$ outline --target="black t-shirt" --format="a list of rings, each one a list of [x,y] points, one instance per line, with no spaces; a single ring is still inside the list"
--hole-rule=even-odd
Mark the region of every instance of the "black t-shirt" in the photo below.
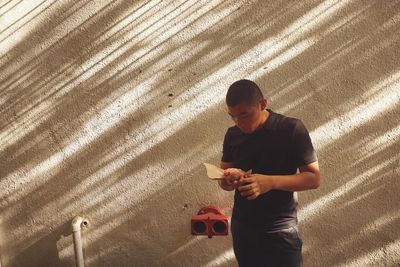
[[[268,109],[270,114],[267,120],[262,127],[250,134],[243,133],[237,126],[230,127],[227,131],[224,140],[222,162],[234,162],[234,167],[247,171],[251,169],[252,173],[256,173],[270,175],[287,175],[296,174],[298,167],[317,161],[317,158],[307,130],[301,121],[297,119],[284,116]],[[297,223],[297,201],[294,199],[293,192],[278,190],[272,190],[266,193],[260,195],[254,200],[248,200],[240,195],[239,191],[235,189],[234,205],[232,217],[239,221],[261,227],[268,230],[282,229]]]

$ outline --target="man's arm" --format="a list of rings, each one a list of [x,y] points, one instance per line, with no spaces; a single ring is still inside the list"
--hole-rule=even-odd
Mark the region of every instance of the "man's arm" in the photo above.
[[[289,191],[300,191],[319,188],[320,184],[320,179],[321,181],[319,166],[318,161],[299,167],[299,173],[294,175],[280,176],[271,176],[274,180],[274,189]]]
[[[252,175],[248,178],[243,178],[240,180],[241,184],[247,184],[241,186],[238,188],[242,196],[246,196],[250,200],[257,198],[259,195],[267,192],[274,189],[289,191],[301,191],[311,189],[315,189],[319,187],[321,178],[319,168],[318,161],[299,167],[299,173],[292,175],[268,175],[256,174]]]
[[[236,184],[230,182],[226,179],[222,179],[224,180],[218,180],[219,186],[223,189],[227,191],[231,191],[235,189],[236,185]],[[225,170],[226,169],[235,167],[233,162],[225,162],[221,161],[220,163],[220,167]]]

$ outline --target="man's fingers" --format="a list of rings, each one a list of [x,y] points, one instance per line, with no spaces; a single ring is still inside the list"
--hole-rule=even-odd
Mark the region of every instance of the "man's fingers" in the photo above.
[[[258,194],[254,194],[246,198],[249,200],[253,200],[257,198],[258,196]]]
[[[238,188],[239,191],[243,191],[250,190],[253,188],[253,184],[245,184],[247,185],[243,185]],[[241,182],[244,183],[244,181]]]
[[[246,173],[242,176],[245,178],[248,178],[252,176],[252,174],[250,173]]]
[[[250,176],[251,177],[244,177],[243,179],[243,183],[253,183],[255,181],[254,177]]]
[[[240,194],[243,196],[249,196],[254,194],[254,192],[250,190],[246,191],[242,191]]]
[[[239,181],[243,179],[243,177],[235,174],[231,174],[227,176],[222,177],[226,180],[228,180],[232,182],[235,181]]]
[[[257,198],[259,194],[258,192],[251,190],[247,191],[245,191],[241,192],[241,194],[242,196],[247,198],[249,200],[253,200]]]

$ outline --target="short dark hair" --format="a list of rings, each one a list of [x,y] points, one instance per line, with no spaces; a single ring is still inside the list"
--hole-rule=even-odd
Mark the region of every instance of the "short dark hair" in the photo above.
[[[226,104],[230,107],[236,106],[241,103],[245,103],[254,106],[258,105],[260,100],[264,99],[263,93],[255,82],[246,79],[242,79],[233,83],[229,88],[226,95]]]

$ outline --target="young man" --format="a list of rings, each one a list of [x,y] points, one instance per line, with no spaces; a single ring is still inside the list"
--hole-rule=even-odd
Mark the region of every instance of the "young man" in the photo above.
[[[235,190],[234,203],[231,225],[234,252],[240,267],[277,266],[287,267],[302,266],[302,257],[301,253],[302,243],[298,233],[298,225],[296,209],[297,201],[293,192],[318,188],[320,183],[320,173],[316,155],[311,142],[308,131],[300,120],[284,116],[266,108],[267,102],[258,86],[250,80],[239,80],[229,87],[226,97],[228,112],[236,125],[227,130],[224,140],[221,168],[225,169],[225,179],[218,182],[221,188],[228,191]],[[252,174],[246,174],[251,169]]]

